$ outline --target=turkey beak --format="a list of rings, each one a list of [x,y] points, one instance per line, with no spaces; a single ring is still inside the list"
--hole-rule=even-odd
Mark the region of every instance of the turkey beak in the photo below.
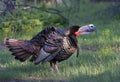
[[[87,25],[80,27],[78,31],[74,33],[77,35],[84,34],[89,34],[95,31],[95,26],[92,24],[88,24],[90,25]]]

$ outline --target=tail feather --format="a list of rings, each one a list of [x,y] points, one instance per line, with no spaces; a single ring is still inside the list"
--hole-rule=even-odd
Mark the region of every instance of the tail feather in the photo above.
[[[4,41],[5,46],[9,49],[10,52],[11,50],[13,56],[14,54],[15,58],[15,59],[20,60],[22,62],[26,60],[33,54],[34,50],[32,48],[32,46],[29,41],[21,40],[13,39],[5,38]],[[30,50],[31,48],[32,50]],[[30,53],[30,51],[31,51],[31,52]]]
[[[10,48],[15,49],[22,49],[18,46],[13,46],[5,44],[7,48],[12,49]]]
[[[19,61],[23,62],[26,61],[22,59],[16,56],[15,55],[15,59],[19,60]]]
[[[10,48],[9,51],[14,52],[22,52],[24,50],[15,48]]]
[[[22,56],[21,59],[24,61],[31,56],[29,55],[24,55],[26,56]]]
[[[17,56],[26,55],[26,52],[12,52],[12,55]]]

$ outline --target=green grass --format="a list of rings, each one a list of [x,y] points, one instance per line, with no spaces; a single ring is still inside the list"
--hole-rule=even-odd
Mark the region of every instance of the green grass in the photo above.
[[[51,74],[49,64],[47,63],[43,65],[37,65],[37,66],[27,61],[28,62],[21,63],[13,58],[14,57],[10,55],[10,53],[5,50],[4,52],[2,51],[0,51],[1,52],[0,59],[0,79],[10,80],[17,79],[25,79],[25,80],[29,79],[31,80],[36,79],[49,81],[49,79],[52,80],[66,80],[74,82],[110,82],[119,82],[120,80],[120,69],[119,71],[120,63],[120,57],[119,52],[112,51],[108,49],[109,50],[105,49],[104,53],[102,50],[96,51],[91,51],[81,50],[79,57],[80,58],[76,58],[76,55],[73,55],[72,57],[65,61],[60,63],[59,65],[61,74]],[[106,54],[107,52],[107,56]]]
[[[22,63],[14,59],[15,58],[9,54],[11,53],[7,51],[9,50],[3,49],[1,47],[0,54],[0,80],[4,80],[7,81],[19,79],[20,81],[24,80],[25,81],[31,81],[42,82],[40,81],[47,82],[72,82],[120,82],[120,31],[120,20],[111,18],[110,20],[100,20],[98,19],[92,20],[89,22],[95,24],[97,28],[97,32],[95,32],[89,35],[82,35],[78,37],[79,43],[81,47],[80,52],[80,54],[78,58],[76,58],[76,53],[67,60],[60,63],[59,64],[60,74],[54,73],[53,75],[50,71],[50,68],[49,63],[47,63],[43,65],[35,65],[32,63],[28,61]],[[86,6],[89,6],[85,8],[84,5],[80,4],[81,8],[84,7],[82,11],[80,11],[80,17],[89,16],[88,12],[92,13],[97,11],[101,9],[101,8],[104,9],[108,3],[101,3],[99,4],[95,4],[95,9],[91,11],[92,10],[88,9],[92,7],[92,4]],[[34,35],[25,35],[23,34],[22,36],[17,36],[19,35],[15,36],[22,39],[28,39],[32,37]],[[85,22],[81,22],[81,25],[85,25],[86,24]],[[74,17],[70,19],[72,19],[73,22],[75,19],[75,17]],[[38,32],[38,29],[35,30]],[[3,41],[3,37],[1,41]]]

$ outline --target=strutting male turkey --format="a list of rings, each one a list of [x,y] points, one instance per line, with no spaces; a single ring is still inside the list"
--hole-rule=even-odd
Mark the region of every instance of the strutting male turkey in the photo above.
[[[79,51],[78,42],[76,37],[80,35],[81,34],[88,34],[94,31],[95,31],[95,26],[92,24],[88,24],[90,25],[80,26],[72,26],[68,28],[64,29],[55,27],[54,26],[48,27],[43,30],[40,32],[30,40],[21,40],[6,38],[4,39],[4,43],[7,48],[12,52],[12,54],[15,58],[16,59],[21,61],[22,62],[23,62],[28,59],[36,64],[42,63],[41,64],[48,62],[50,62],[50,66],[54,69],[58,71],[58,66],[57,62],[60,62],[67,59],[68,58],[74,53],[77,51],[77,57],[79,53]]]

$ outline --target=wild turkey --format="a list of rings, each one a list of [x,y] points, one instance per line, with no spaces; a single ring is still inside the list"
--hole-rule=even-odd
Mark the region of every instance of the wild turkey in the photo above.
[[[60,62],[67,59],[68,58],[74,53],[77,51],[77,57],[79,53],[79,49],[77,39],[76,37],[80,35],[81,34],[88,34],[94,31],[95,30],[95,26],[93,24],[89,24],[81,27],[77,26],[72,26],[66,29],[57,28],[53,26],[45,28],[45,29],[40,32],[34,37],[30,40],[21,40],[5,38],[4,41],[5,46],[12,52],[12,54],[15,58],[16,59],[21,61],[22,62],[23,62],[28,59],[30,59],[30,61],[35,63],[36,64],[50,62],[51,67],[56,70],[59,71],[58,69],[57,62]]]

